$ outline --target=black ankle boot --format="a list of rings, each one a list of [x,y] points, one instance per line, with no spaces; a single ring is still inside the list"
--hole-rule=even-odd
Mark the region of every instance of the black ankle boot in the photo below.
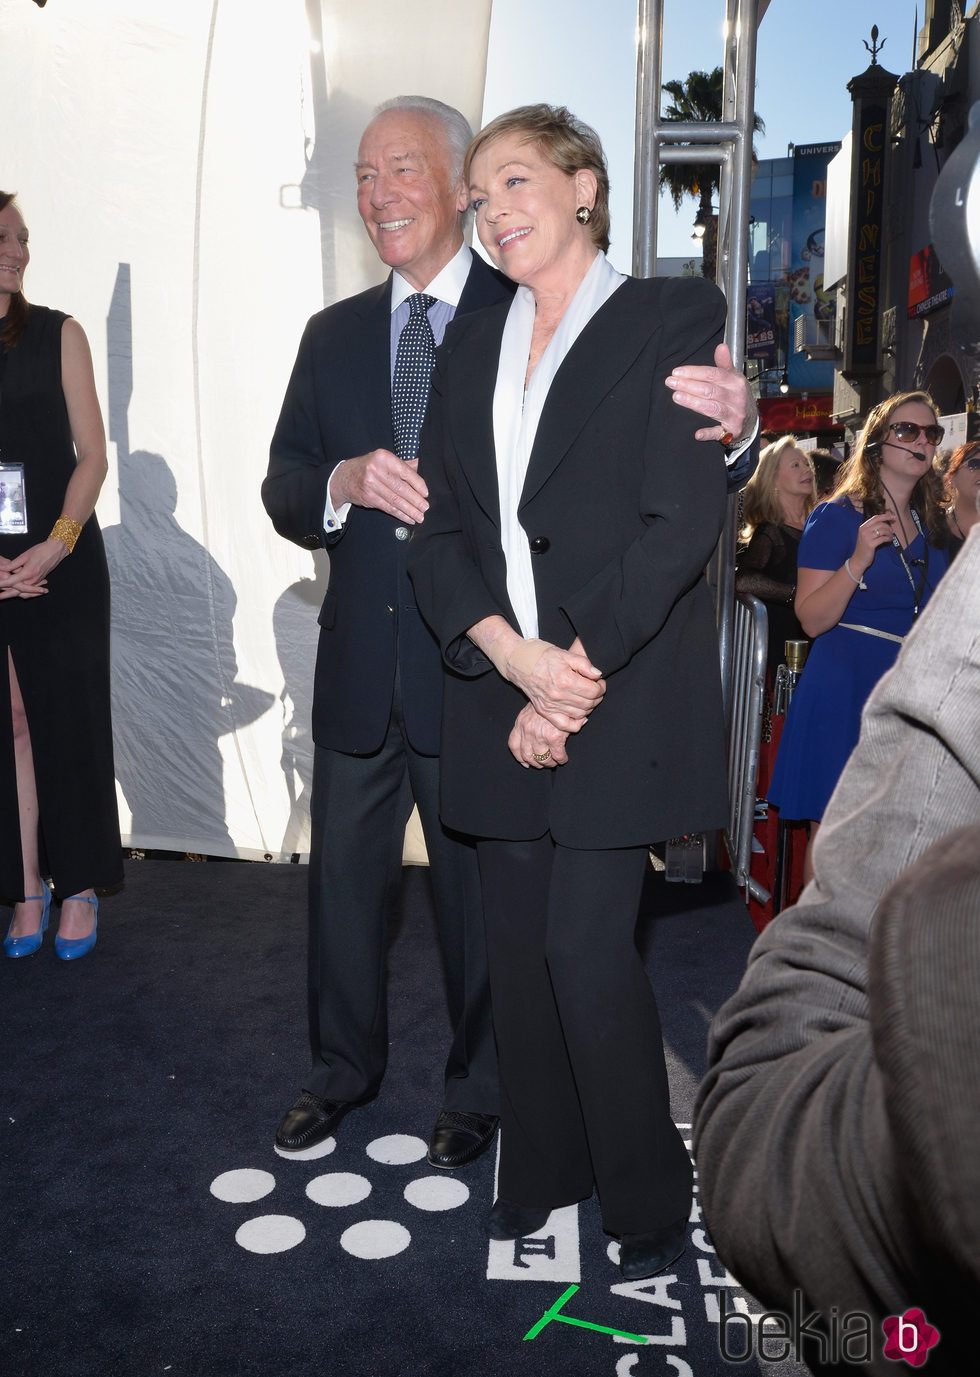
[[[684,1249],[686,1239],[687,1217],[648,1233],[624,1234],[621,1239],[620,1264],[623,1277],[628,1280],[636,1280],[650,1277],[663,1270],[679,1257]]]
[[[498,1198],[493,1205],[486,1222],[486,1232],[491,1239],[504,1240],[518,1239],[537,1232],[547,1221],[551,1212],[549,1208],[540,1208],[520,1205]]]

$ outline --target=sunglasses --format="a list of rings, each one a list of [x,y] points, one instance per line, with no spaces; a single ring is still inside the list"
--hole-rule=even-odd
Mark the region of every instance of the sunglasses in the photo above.
[[[945,432],[944,427],[937,424],[930,424],[925,426],[909,421],[900,421],[890,424],[889,429],[901,443],[911,443],[918,440],[921,435],[929,444],[938,445],[943,439]]]
[[[973,471],[980,469],[980,454],[975,454],[966,459],[961,463],[960,467],[964,467]]]

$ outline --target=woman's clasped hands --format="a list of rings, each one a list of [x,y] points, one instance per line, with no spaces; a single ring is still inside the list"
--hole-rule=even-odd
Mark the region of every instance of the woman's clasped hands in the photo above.
[[[529,702],[519,713],[508,739],[508,746],[515,759],[525,768],[552,769],[567,762],[568,758],[565,744],[569,733],[560,730],[538,713]]]
[[[24,551],[10,560],[0,556],[0,600],[17,597],[26,598],[41,596],[48,591],[46,584],[47,575],[60,561],[66,553],[66,547],[61,541],[49,539]]]
[[[518,715],[507,742],[513,756],[524,768],[553,768],[568,761],[565,746],[568,735],[578,732],[606,693],[606,682],[600,670],[593,665],[578,636],[567,650],[537,637],[522,637],[500,615],[492,615],[469,627],[468,636],[482,649],[501,676],[518,688],[529,701]]]
[[[548,769],[567,762],[566,742],[569,735],[580,730],[605,693],[606,684],[599,669],[592,664],[578,639],[568,651],[540,639],[524,639],[517,642],[506,659],[505,675],[528,696],[529,702],[519,713],[508,740],[509,749],[516,760],[526,768]]]

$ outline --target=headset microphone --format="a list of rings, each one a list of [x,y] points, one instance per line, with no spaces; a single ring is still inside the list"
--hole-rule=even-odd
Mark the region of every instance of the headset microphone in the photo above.
[[[890,445],[903,451],[910,454],[920,462],[925,462],[927,457],[923,452],[909,449],[907,447],[897,444],[893,441],[885,441]]]

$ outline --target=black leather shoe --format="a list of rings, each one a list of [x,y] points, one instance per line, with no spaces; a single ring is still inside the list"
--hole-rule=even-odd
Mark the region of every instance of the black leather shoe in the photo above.
[[[688,1222],[686,1217],[658,1230],[637,1234],[624,1234],[621,1239],[620,1256],[620,1266],[623,1277],[628,1280],[646,1279],[665,1269],[684,1252]]]
[[[497,1116],[457,1111],[444,1110],[439,1114],[430,1139],[427,1160],[430,1166],[446,1170],[453,1170],[474,1160],[488,1148],[493,1140],[499,1121]]]
[[[525,1237],[538,1231],[547,1221],[550,1216],[551,1210],[547,1208],[527,1207],[498,1198],[492,1207],[486,1222],[486,1232],[491,1239],[512,1240]]]
[[[317,1145],[329,1137],[347,1112],[353,1107],[350,1103],[323,1100],[304,1090],[282,1119],[275,1136],[275,1146],[283,1152],[299,1152]]]

